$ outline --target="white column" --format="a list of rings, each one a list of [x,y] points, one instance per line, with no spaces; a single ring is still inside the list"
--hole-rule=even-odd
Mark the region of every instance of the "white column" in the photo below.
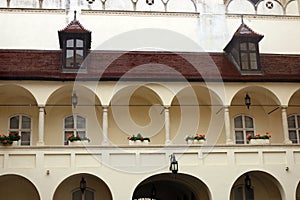
[[[171,143],[170,136],[170,122],[169,111],[169,107],[164,107],[165,115],[165,144],[169,144]]]
[[[231,132],[230,129],[230,119],[229,110],[229,106],[225,106],[224,109],[224,122],[225,126],[226,140],[226,144],[233,144],[230,132]]]
[[[284,141],[285,144],[290,144],[292,143],[289,138],[288,125],[287,119],[287,115],[286,110],[287,106],[283,106],[281,107],[282,115],[282,123],[283,127]]]
[[[103,138],[102,145],[108,145],[108,106],[103,106],[102,108],[103,116],[103,120],[102,129],[103,127],[102,138]]]
[[[37,146],[45,145],[44,144],[44,122],[45,108],[44,106],[40,106],[39,109],[39,116],[38,131],[38,139]]]

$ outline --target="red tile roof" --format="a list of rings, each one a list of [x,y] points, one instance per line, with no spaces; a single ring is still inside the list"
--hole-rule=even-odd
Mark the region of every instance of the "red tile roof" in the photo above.
[[[177,80],[183,77],[191,81],[206,81],[210,80],[225,81],[284,81],[291,82],[300,81],[300,55],[262,54],[261,59],[262,70],[260,74],[242,75],[239,71],[227,58],[224,53],[205,53],[159,52],[124,52],[102,51],[93,51],[90,55],[87,63],[88,69],[87,73],[81,73],[77,75],[76,73],[62,73],[61,64],[61,51],[15,50],[0,50],[0,79],[5,79],[46,80],[73,80],[76,78],[91,80],[116,80],[122,77],[131,80]]]

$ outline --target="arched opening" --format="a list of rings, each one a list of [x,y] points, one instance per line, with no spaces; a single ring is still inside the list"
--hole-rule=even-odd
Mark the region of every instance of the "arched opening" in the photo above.
[[[259,171],[252,171],[243,174],[236,180],[231,189],[230,198],[230,200],[252,200],[256,199],[273,200],[279,200],[283,199],[284,194],[281,193],[283,190],[279,182],[271,175],[265,172]]]
[[[101,199],[108,200],[112,200],[112,195],[110,190],[104,181],[97,177],[93,175],[89,174],[86,174],[82,173],[84,174],[79,174],[73,175],[67,178],[60,183],[56,190],[54,194],[53,200],[69,199],[72,200],[82,199],[89,200]]]
[[[133,194],[132,200],[152,199],[163,200],[185,199],[188,200],[209,200],[211,196],[207,186],[203,182],[197,178],[190,175],[185,174],[181,174],[163,173],[165,174],[160,174],[152,176],[146,179],[139,184],[136,188]]]
[[[27,179],[18,175],[2,175],[4,176],[0,176],[0,186],[1,184],[0,190],[0,194],[2,194],[4,199],[17,200],[21,199],[24,200],[33,200],[31,199],[39,200],[40,198],[39,194],[35,186]]]

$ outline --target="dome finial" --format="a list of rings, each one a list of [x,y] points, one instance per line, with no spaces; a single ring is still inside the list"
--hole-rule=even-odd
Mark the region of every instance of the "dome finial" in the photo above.
[[[76,18],[77,11],[75,9],[74,14],[74,21],[78,20]]]

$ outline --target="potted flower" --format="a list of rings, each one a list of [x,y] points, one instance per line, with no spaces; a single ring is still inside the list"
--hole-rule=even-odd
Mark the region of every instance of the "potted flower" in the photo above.
[[[80,137],[77,133],[76,135],[72,134],[69,134],[67,137],[68,143],[69,145],[74,146],[83,145],[83,144],[85,145],[90,142],[90,139],[86,137]]]
[[[140,144],[148,144],[150,142],[150,138],[146,137],[143,137],[139,132],[136,137],[135,135],[130,136],[127,138],[129,142],[129,145]]]
[[[7,136],[3,134],[0,134],[0,140],[1,144],[5,146],[12,145],[13,143],[13,141]]]
[[[18,144],[18,142],[20,139],[21,138],[18,131],[14,132],[8,132],[8,135],[0,134],[0,142],[1,144],[6,146],[10,145],[17,146]]]
[[[206,138],[205,139],[205,134],[197,134],[194,136],[188,136],[188,134],[185,138],[185,141],[189,144],[203,144],[205,142]]]
[[[197,143],[195,144],[200,143],[201,144],[205,142],[206,138],[205,139],[205,134],[203,134],[199,133],[201,134],[196,134],[194,137],[194,143]]]
[[[270,136],[269,132],[265,132],[265,134],[263,134],[263,135],[259,133],[254,135],[253,137],[253,135],[249,133],[250,134],[247,134],[246,138],[249,142],[251,144],[268,144],[270,143],[269,140],[271,138],[271,134]]]

